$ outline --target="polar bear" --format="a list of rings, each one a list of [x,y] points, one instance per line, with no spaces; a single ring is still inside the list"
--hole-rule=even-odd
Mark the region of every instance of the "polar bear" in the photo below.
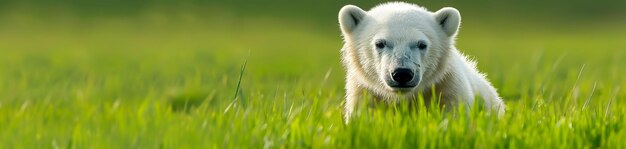
[[[450,109],[460,104],[473,105],[475,96],[479,94],[488,112],[495,111],[498,116],[502,116],[505,110],[505,105],[492,85],[476,68],[475,63],[462,54],[455,46],[455,39],[461,20],[460,14],[457,9],[449,7],[443,8],[435,12],[431,12],[417,5],[400,2],[393,2],[379,5],[366,12],[355,5],[347,5],[340,9],[338,18],[344,42],[341,52],[343,65],[346,70],[346,94],[344,118],[348,121],[363,91],[368,91],[378,99],[391,103],[395,103],[402,99],[415,99],[419,93],[423,94],[424,99],[430,99],[433,90],[441,99],[441,105]]]

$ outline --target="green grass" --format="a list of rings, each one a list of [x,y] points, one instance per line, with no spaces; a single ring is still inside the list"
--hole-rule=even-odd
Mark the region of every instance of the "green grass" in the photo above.
[[[518,24],[502,20],[483,23],[478,16],[466,16],[458,41],[458,48],[477,60],[480,70],[486,73],[503,97],[508,109],[504,117],[497,119],[486,116],[480,108],[454,117],[422,108],[411,112],[401,105],[397,107],[370,108],[364,105],[357,109],[354,120],[347,126],[342,122],[343,81],[344,73],[340,63],[339,50],[342,44],[336,23],[321,23],[304,19],[291,19],[263,16],[239,16],[216,10],[211,16],[182,11],[177,13],[150,11],[128,17],[83,18],[70,15],[47,16],[43,17],[19,12],[2,14],[0,20],[0,148],[293,148],[530,148],[625,148],[626,131],[625,127],[626,68],[626,32],[620,24],[584,24],[589,30],[579,27],[561,28],[557,25]]]

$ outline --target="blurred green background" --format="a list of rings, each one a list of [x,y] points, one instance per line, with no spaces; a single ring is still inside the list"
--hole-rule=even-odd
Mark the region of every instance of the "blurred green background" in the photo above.
[[[393,135],[377,137],[391,132],[367,128],[394,128],[398,126],[427,126],[438,124],[440,119],[426,120],[400,125],[388,123],[383,119],[374,122],[366,121],[348,128],[342,126],[341,103],[343,99],[343,69],[340,63],[339,50],[342,45],[336,14],[343,5],[354,4],[366,10],[384,1],[293,1],[281,0],[259,1],[71,1],[23,0],[19,1],[0,1],[0,143],[7,148],[58,147],[172,147],[260,147],[268,144],[272,147],[352,147],[349,142],[370,142],[369,147],[393,147]],[[561,138],[556,136],[571,131],[545,126],[552,133],[539,133],[538,126],[505,127],[509,124],[540,121],[537,117],[545,116],[557,123],[562,115],[569,115],[566,120],[575,124],[597,124],[587,121],[598,114],[604,114],[607,102],[626,97],[622,90],[626,83],[626,1],[590,1],[582,0],[560,1],[410,1],[434,11],[447,6],[456,8],[461,12],[462,22],[457,44],[459,49],[478,61],[478,68],[487,74],[506,102],[511,113],[496,131],[506,134],[482,145],[501,147],[519,145],[530,147],[544,141],[561,142],[542,144],[550,147],[577,146],[571,142],[582,142],[579,147],[603,147],[624,137],[623,108],[608,109],[616,113],[612,118],[600,120],[601,124],[580,128],[591,132],[575,132],[577,138]],[[479,131],[468,139],[452,137],[455,142],[475,143],[494,133]],[[586,104],[584,99],[591,99],[592,114],[567,114]],[[431,136],[440,139],[465,133],[470,129],[461,129]],[[529,110],[544,104],[548,107],[545,113]],[[364,130],[368,130],[370,138],[352,136]],[[431,141],[435,148],[453,144]],[[239,81],[240,69],[247,60],[246,69]],[[617,132],[622,137],[610,137],[611,132]],[[614,107],[625,106],[617,100]],[[500,145],[499,141],[514,142]],[[415,132],[418,136],[428,132]]]
[[[322,77],[329,71],[333,71],[331,79],[340,92],[342,71],[339,60],[339,50],[342,43],[336,17],[339,9],[346,4],[355,4],[367,10],[381,1],[312,1],[308,2],[276,1],[90,1],[1,1],[0,6],[0,45],[4,92],[13,93],[5,96],[28,96],[41,97],[47,94],[65,94],[50,91],[48,85],[78,82],[67,80],[104,79],[109,74],[115,74],[119,77],[134,77],[136,88],[121,84],[122,88],[142,89],[141,92],[129,91],[129,94],[143,94],[150,87],[165,87],[163,83],[184,80],[185,76],[196,73],[206,82],[229,82],[223,85],[232,85],[232,79],[237,78],[239,66],[249,58],[249,75],[261,78],[252,80],[273,82],[277,79],[282,80]],[[506,77],[510,70],[525,71],[520,77],[533,78],[531,74],[543,64],[562,63],[558,68],[577,70],[585,63],[590,72],[598,72],[597,79],[622,80],[621,70],[613,70],[623,67],[626,31],[623,26],[626,22],[626,1],[601,1],[592,3],[587,1],[507,1],[485,2],[427,1],[414,1],[434,12],[445,5],[459,8],[463,20],[457,46],[464,52],[478,59],[481,69],[494,77]],[[21,83],[16,77],[28,81],[23,88],[15,86]],[[506,86],[496,78],[494,83]],[[117,94],[112,92],[102,91],[100,93]],[[38,89],[42,82],[49,82]],[[16,97],[4,97],[12,101]]]

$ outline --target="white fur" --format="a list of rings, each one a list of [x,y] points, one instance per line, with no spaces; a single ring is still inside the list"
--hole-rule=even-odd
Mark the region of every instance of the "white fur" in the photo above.
[[[360,8],[352,5],[346,5],[339,11],[339,22],[345,44],[341,50],[342,56],[342,61],[347,72],[346,81],[346,98],[344,115],[347,123],[363,91],[368,91],[378,98],[388,102],[395,103],[399,99],[405,98],[414,99],[418,93],[423,93],[428,100],[432,89],[442,96],[442,103],[448,107],[455,107],[459,104],[473,105],[475,95],[480,95],[489,111],[496,110],[499,116],[503,115],[505,106],[495,89],[485,77],[476,68],[474,62],[470,61],[454,47],[455,39],[461,21],[460,14],[456,9],[449,7],[443,8],[435,12],[431,12],[422,7],[406,3],[394,2],[379,5],[366,12]],[[413,69],[415,74],[419,78],[417,86],[407,91],[400,91],[386,84],[385,79],[389,79],[389,72],[400,67]],[[428,47],[424,51],[409,47],[417,41],[427,43]],[[383,40],[389,45],[382,49],[375,47],[375,42]]]

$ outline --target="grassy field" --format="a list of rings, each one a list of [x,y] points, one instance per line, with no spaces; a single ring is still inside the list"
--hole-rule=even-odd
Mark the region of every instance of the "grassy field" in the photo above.
[[[624,14],[608,16],[612,9],[601,11],[586,19],[574,19],[577,15],[564,15],[567,11],[553,11],[557,14],[538,17],[540,13],[517,13],[516,17],[491,12],[506,13],[498,9],[486,9],[470,4],[459,5],[463,20],[457,47],[478,61],[478,66],[499,90],[508,108],[505,116],[500,119],[488,118],[479,107],[469,113],[452,117],[423,107],[411,112],[404,106],[373,108],[363,105],[357,109],[355,118],[348,126],[342,122],[343,82],[344,73],[340,63],[339,50],[342,43],[335,15],[343,3],[318,11],[286,13],[279,9],[258,12],[254,10],[243,11],[229,4],[169,7],[143,7],[139,10],[123,7],[117,10],[81,9],[60,6],[38,7],[25,4],[0,5],[0,30],[0,148],[378,148],[594,148],[626,148],[626,102],[626,76],[626,21],[609,18],[623,18]],[[457,6],[453,4],[426,5],[434,11],[441,6]],[[254,4],[241,6],[246,9]]]

